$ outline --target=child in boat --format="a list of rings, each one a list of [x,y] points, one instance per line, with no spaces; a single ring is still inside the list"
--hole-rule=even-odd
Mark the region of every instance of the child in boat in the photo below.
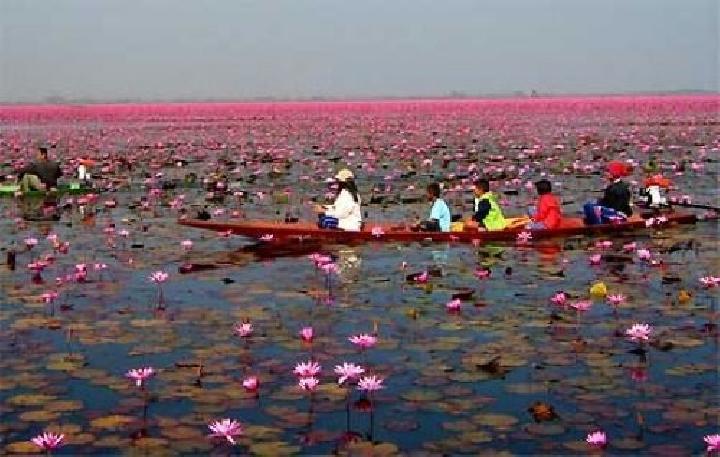
[[[552,192],[552,187],[550,181],[544,179],[534,183],[539,196],[536,208],[532,208],[530,212],[532,220],[527,227],[529,229],[552,229],[556,228],[560,225],[562,218],[562,212],[559,200]]]
[[[478,179],[473,186],[473,190],[475,198],[474,203],[474,213],[471,221],[467,221],[465,225],[469,227],[476,227],[487,230],[502,230],[507,227],[507,222],[504,216],[495,194],[491,192],[488,179]]]
[[[419,229],[422,231],[437,232],[435,231],[449,232],[451,224],[451,214],[448,206],[445,201],[441,198],[441,189],[439,183],[432,183],[427,186],[426,190],[428,199],[432,202],[432,206],[428,220],[424,221],[419,224]]]
[[[608,164],[606,177],[612,182],[604,191],[603,197],[595,203],[590,202],[584,205],[585,222],[589,225],[625,221],[632,215],[631,200],[632,195],[628,184],[621,179],[629,174],[628,166],[621,162],[613,161]]]
[[[338,185],[338,193],[333,204],[328,206],[315,206],[319,216],[319,222],[318,224],[320,228],[337,228],[347,231],[360,231],[362,225],[361,202],[355,182],[353,173],[347,169],[343,169],[336,174],[335,179]]]

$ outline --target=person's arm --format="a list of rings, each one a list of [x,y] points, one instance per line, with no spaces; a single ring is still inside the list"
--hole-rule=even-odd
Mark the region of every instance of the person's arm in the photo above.
[[[18,179],[19,180],[23,178],[25,174],[35,174],[34,169],[34,163],[31,163],[23,168],[17,173]]]
[[[486,218],[490,211],[491,207],[490,202],[484,199],[479,201],[477,210],[473,216],[473,221],[480,223]]]
[[[597,204],[601,206],[608,206],[606,202],[610,202],[612,198],[610,194],[611,194],[613,185],[609,185],[611,186],[607,186],[604,190],[603,197],[597,201]]]
[[[632,204],[632,194],[628,185],[623,190],[623,194],[624,200],[622,200],[626,202],[625,214],[629,217],[633,215]]]

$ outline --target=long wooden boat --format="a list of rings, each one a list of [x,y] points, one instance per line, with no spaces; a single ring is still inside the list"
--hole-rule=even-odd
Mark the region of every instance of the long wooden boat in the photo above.
[[[60,196],[67,195],[82,195],[99,192],[97,190],[85,187],[78,187],[67,185],[60,185],[55,192],[54,195]],[[15,193],[20,189],[20,185],[0,185],[0,198],[11,198],[15,197]],[[48,195],[48,192],[36,190],[31,190],[22,194],[22,198],[42,198]]]
[[[480,231],[473,229],[455,232],[424,232],[414,231],[404,224],[369,224],[361,231],[354,232],[338,230],[320,229],[315,224],[303,222],[289,223],[252,220],[212,220],[185,219],[177,221],[184,226],[250,237],[270,242],[284,239],[315,240],[343,243],[400,241],[398,242],[473,242],[480,243],[488,241],[516,240],[519,234],[526,230],[522,227],[495,231]],[[701,218],[691,213],[670,213],[658,218],[636,216],[626,222],[614,224],[585,225],[581,218],[565,218],[559,228],[552,229],[530,230],[532,240],[580,235],[591,235],[602,236],[612,233],[645,229],[651,225],[667,227],[685,224],[693,224]]]

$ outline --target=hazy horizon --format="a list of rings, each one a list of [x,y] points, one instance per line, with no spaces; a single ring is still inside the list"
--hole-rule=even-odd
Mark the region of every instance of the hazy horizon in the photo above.
[[[486,0],[450,0],[443,2],[427,0],[370,0],[355,3],[329,0],[277,0],[273,2],[213,0],[190,2],[174,0],[103,1],[83,0],[3,0],[0,4],[0,103],[149,101],[221,101],[406,98],[461,96],[510,96],[538,94],[561,95],[648,94],[719,91],[720,70],[718,37],[719,9],[716,0]]]

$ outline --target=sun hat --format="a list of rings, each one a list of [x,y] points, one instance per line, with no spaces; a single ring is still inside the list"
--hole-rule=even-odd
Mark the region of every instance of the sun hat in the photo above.
[[[342,169],[335,175],[335,179],[341,182],[345,182],[349,180],[354,179],[354,176],[352,172],[348,169]]]
[[[613,161],[608,164],[607,168],[607,172],[613,179],[617,179],[628,175],[628,166],[621,162]]]

